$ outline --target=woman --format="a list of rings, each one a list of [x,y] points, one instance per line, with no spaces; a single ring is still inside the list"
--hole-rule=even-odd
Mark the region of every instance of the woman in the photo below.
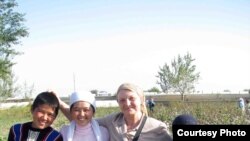
[[[123,83],[118,89],[116,95],[117,101],[119,105],[121,112],[111,114],[106,116],[102,118],[97,119],[98,123],[108,129],[110,134],[110,141],[153,141],[151,140],[160,141],[172,141],[171,137],[168,133],[168,129],[165,123],[151,117],[147,117],[147,109],[145,103],[145,97],[143,92],[140,88],[133,84],[129,83]],[[68,105],[61,101],[61,109],[64,114],[69,118]]]
[[[61,131],[60,131],[63,136],[63,140],[66,141],[80,141],[84,140],[93,141],[108,141],[109,139],[109,134],[106,128],[99,126],[99,124],[93,119],[96,109],[95,99],[94,95],[87,91],[81,91],[79,92],[75,92],[71,94],[70,101],[70,116],[72,120],[69,125],[64,125],[61,129]]]

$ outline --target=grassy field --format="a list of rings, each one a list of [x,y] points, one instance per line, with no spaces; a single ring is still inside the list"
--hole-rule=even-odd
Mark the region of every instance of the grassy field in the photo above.
[[[149,115],[155,118],[165,122],[169,125],[171,131],[171,123],[176,116],[180,114],[187,113],[191,114],[196,118],[200,124],[249,124],[249,115],[243,114],[237,106],[237,103],[233,102],[170,102],[163,104],[157,103],[154,113],[149,113]],[[9,129],[13,124],[18,123],[26,122],[31,120],[30,106],[23,107],[13,107],[9,109],[0,110],[0,130],[1,128],[0,137],[0,141],[4,141],[7,140]],[[107,114],[120,111],[115,107],[109,108],[98,108],[95,117],[102,117]],[[67,124],[69,123],[63,115],[60,112],[58,116],[53,125],[55,129],[59,130],[63,124]]]

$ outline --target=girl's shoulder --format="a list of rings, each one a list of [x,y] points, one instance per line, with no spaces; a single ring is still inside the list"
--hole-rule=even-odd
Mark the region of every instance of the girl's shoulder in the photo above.
[[[104,126],[100,126],[100,129],[102,137],[104,140],[105,141],[105,140],[108,141],[109,139],[109,133],[107,129],[108,128],[102,127]]]
[[[108,133],[108,131],[106,127],[102,126],[100,126],[101,133],[106,133],[104,134]]]
[[[63,125],[60,129],[60,133],[64,134],[65,132],[66,134],[69,128],[69,125]]]

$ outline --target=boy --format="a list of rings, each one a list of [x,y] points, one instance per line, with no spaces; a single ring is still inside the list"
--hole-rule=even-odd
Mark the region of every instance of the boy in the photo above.
[[[31,107],[31,112],[33,120],[33,121],[20,124],[16,124],[11,127],[9,132],[8,141],[63,141],[62,135],[57,131],[52,128],[51,126],[54,120],[55,120],[58,113],[59,107],[59,102],[56,96],[51,92],[41,92],[35,99]]]

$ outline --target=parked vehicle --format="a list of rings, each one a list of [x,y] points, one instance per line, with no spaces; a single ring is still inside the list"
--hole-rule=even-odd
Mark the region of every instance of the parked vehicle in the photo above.
[[[98,91],[97,96],[110,96],[111,94],[106,91]]]

